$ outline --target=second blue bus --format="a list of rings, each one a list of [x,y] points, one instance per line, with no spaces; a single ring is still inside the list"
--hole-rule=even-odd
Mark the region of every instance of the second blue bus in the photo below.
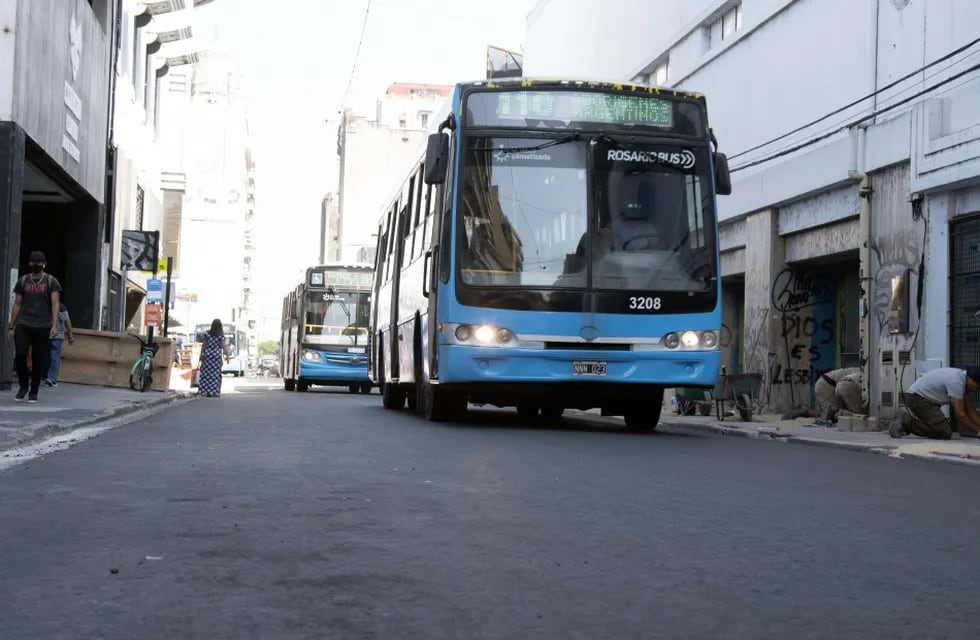
[[[283,305],[280,356],[280,369],[286,391],[306,392],[313,385],[346,386],[351,393],[370,393],[373,387],[367,371],[368,327],[373,271],[371,265],[349,264],[329,264],[307,268],[303,282],[285,297]]]

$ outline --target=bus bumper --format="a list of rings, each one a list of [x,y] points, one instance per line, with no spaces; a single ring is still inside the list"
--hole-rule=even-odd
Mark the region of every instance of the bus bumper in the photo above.
[[[570,383],[596,385],[617,385],[621,384],[654,385],[664,387],[714,387],[719,373],[721,357],[718,350],[692,351],[620,351],[552,350],[482,347],[442,344],[440,348],[439,373],[440,384],[507,383]],[[575,374],[575,363],[585,363],[584,367],[596,373],[586,374]],[[597,367],[586,363],[599,363]]]
[[[328,362],[315,362],[301,361],[299,373],[301,381],[314,384],[330,384],[341,385],[370,383],[366,364],[352,364]]]

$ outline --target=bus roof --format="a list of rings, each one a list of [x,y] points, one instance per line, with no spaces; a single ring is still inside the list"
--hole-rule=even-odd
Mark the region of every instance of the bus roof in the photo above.
[[[505,79],[482,80],[458,83],[460,89],[473,88],[502,88],[511,89],[515,88],[562,89],[582,88],[603,91],[641,92],[672,97],[700,100],[704,98],[704,94],[625,81],[614,81],[550,78],[509,78]]]

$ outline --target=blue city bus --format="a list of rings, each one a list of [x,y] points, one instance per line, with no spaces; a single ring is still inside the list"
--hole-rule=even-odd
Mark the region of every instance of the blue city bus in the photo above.
[[[380,387],[384,406],[394,411],[408,405],[432,421],[462,417],[468,402],[515,408],[525,418],[559,419],[566,409],[600,409],[603,415],[623,416],[629,430],[652,431],[659,422],[665,387],[713,388],[719,372],[720,278],[715,194],[731,193],[728,165],[708,124],[705,98],[698,94],[630,84],[516,79],[457,84],[450,102],[434,120],[429,138],[379,219],[371,325],[371,377]]]
[[[311,385],[347,386],[351,393],[370,393],[373,387],[367,371],[368,324],[373,276],[373,266],[358,264],[330,264],[307,268],[303,282],[285,297],[283,305],[280,357],[280,369],[286,391],[307,391]]]

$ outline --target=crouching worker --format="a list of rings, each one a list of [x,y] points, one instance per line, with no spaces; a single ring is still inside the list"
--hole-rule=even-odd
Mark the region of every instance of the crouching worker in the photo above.
[[[814,387],[818,410],[822,419],[832,422],[836,422],[838,412],[842,409],[854,414],[867,415],[868,411],[868,404],[862,400],[861,383],[861,369],[856,367],[829,371],[819,377]]]
[[[968,393],[980,390],[980,368],[972,367],[967,369],[957,368],[942,368],[931,371],[921,376],[910,386],[906,399],[906,406],[900,421],[893,421],[889,429],[889,434],[893,437],[898,438],[911,434],[932,439],[949,440],[953,432],[951,425],[941,410],[942,406],[949,405],[954,416],[959,424],[975,433],[980,433],[980,415],[967,396]]]

